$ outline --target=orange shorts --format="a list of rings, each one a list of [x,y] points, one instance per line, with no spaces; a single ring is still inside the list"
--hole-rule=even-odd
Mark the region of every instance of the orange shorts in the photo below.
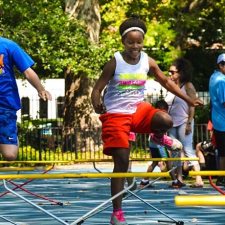
[[[146,102],[143,102],[138,105],[136,112],[132,114],[109,113],[106,113],[100,116],[100,119],[102,123],[102,139],[104,144],[104,148],[103,152],[107,155],[112,155],[111,152],[113,148],[129,148],[129,136],[130,132],[139,133],[151,133],[151,121],[154,114],[160,109],[155,109],[152,105]]]

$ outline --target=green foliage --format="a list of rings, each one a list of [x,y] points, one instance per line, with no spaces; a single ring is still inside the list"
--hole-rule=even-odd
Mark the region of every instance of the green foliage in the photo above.
[[[16,41],[24,47],[31,55],[37,63],[35,68],[40,76],[47,78],[64,77],[66,71],[70,71],[76,75],[79,71],[91,78],[97,77],[106,61],[112,56],[115,51],[122,49],[121,40],[118,30],[119,26],[124,19],[132,14],[137,14],[145,21],[148,28],[148,32],[145,38],[145,49],[151,56],[157,60],[162,70],[166,70],[174,58],[181,55],[185,55],[186,49],[192,49],[193,45],[201,49],[209,47],[215,42],[224,43],[225,37],[225,0],[221,0],[214,2],[210,0],[198,1],[162,0],[164,1],[154,0],[150,1],[146,0],[127,0],[123,1],[115,0],[105,0],[99,1],[102,19],[99,45],[94,45],[89,42],[85,27],[81,22],[74,19],[70,19],[64,12],[64,0],[51,1],[47,0],[0,0],[0,4],[1,8],[0,13],[0,34]]]
[[[107,57],[112,56],[115,51],[122,49],[121,38],[118,31],[119,25],[128,17],[134,14],[139,15],[141,19],[145,21],[148,31],[145,36],[145,44],[144,48],[147,53],[157,60],[163,70],[166,70],[174,58],[181,54],[179,49],[176,48],[172,45],[176,37],[176,32],[171,29],[171,25],[168,19],[161,20],[160,15],[156,20],[156,17],[162,9],[169,5],[167,3],[163,4],[158,1],[133,1],[129,0],[125,1],[111,0],[113,1],[101,1],[102,26],[101,39],[101,43],[106,43],[108,51]]]
[[[210,107],[208,103],[207,105],[206,105],[202,107],[196,107],[195,110],[195,124],[207,124],[209,119],[210,119]]]
[[[34,1],[30,0],[21,0],[19,1],[7,1],[7,3],[2,6],[3,17],[1,19],[1,25],[2,35],[14,40],[24,47],[28,53],[32,56],[37,63],[36,70],[40,76],[47,78],[63,77],[66,71],[70,71],[76,74],[80,71],[92,77],[93,71],[98,71],[99,67],[97,63],[89,63],[91,58],[96,55],[96,49],[91,46],[85,29],[80,22],[74,19],[70,19],[64,12],[64,10],[61,5],[61,1],[48,1],[38,0]]]
[[[63,151],[59,148],[54,151],[49,149],[43,150],[35,150],[37,149],[30,147],[32,146],[25,146],[27,147],[20,148],[17,160],[20,161],[72,161],[78,161],[80,160],[81,162],[85,160],[87,161],[90,160],[90,161],[96,159],[111,159],[111,157],[107,157],[103,154],[102,149],[97,150],[99,151],[90,152],[86,152],[78,151],[78,153],[71,151],[61,152]],[[144,158],[148,158],[150,157],[148,152],[146,156],[146,151],[142,149],[133,148],[132,152],[131,153],[131,158],[133,159],[138,158],[136,159]],[[25,166],[23,163],[21,166]],[[58,164],[62,164],[64,163],[60,163]],[[29,164],[29,166],[33,166],[31,165]]]

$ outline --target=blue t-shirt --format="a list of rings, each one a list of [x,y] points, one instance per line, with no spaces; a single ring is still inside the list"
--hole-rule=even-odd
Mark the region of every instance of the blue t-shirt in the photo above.
[[[221,73],[222,72],[216,70],[211,76],[210,78],[209,85],[209,90],[212,107],[212,121],[214,129],[220,131],[225,132],[225,105],[224,107],[225,99],[225,75]]]
[[[0,110],[19,110],[21,107],[19,95],[14,72],[14,67],[15,67],[22,73],[34,64],[34,62],[31,58],[19,45],[12,41],[8,39],[1,37],[0,38],[0,93]]]

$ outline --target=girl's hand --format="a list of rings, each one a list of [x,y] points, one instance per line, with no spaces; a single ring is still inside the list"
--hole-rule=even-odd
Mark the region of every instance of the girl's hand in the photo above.
[[[93,106],[96,113],[98,114],[102,114],[106,113],[106,109],[104,105],[101,103],[99,104],[98,104],[94,106]]]

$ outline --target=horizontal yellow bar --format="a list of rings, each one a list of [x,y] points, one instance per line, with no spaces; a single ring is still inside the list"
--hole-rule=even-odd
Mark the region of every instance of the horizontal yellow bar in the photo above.
[[[148,161],[197,161],[200,159],[198,158],[150,158],[152,159],[148,159]]]
[[[1,169],[0,167],[0,172],[4,172],[3,171],[5,172],[10,171],[32,171],[36,169],[35,167],[2,167]]]
[[[225,206],[225,195],[187,195],[183,196],[179,195],[181,196],[175,196],[175,204],[178,206]]]
[[[190,171],[189,174],[189,176],[198,176],[196,175],[205,176],[225,176],[225,171]]]
[[[75,163],[90,162],[112,162],[112,161],[111,157],[110,159],[83,159],[67,161],[31,161],[0,161],[0,164],[11,164],[15,163],[28,164],[49,164],[66,163],[71,164]],[[129,160],[132,161],[197,161],[200,159],[198,158],[135,158],[137,159],[133,158]]]
[[[167,172],[154,172],[150,173],[142,172],[130,172],[128,173],[75,173],[55,174],[0,174],[0,179],[58,179],[77,178],[112,178],[139,177],[170,177],[169,173]]]
[[[71,163],[74,161],[0,161],[0,164],[11,164],[15,163],[28,164],[47,164],[62,163]]]

